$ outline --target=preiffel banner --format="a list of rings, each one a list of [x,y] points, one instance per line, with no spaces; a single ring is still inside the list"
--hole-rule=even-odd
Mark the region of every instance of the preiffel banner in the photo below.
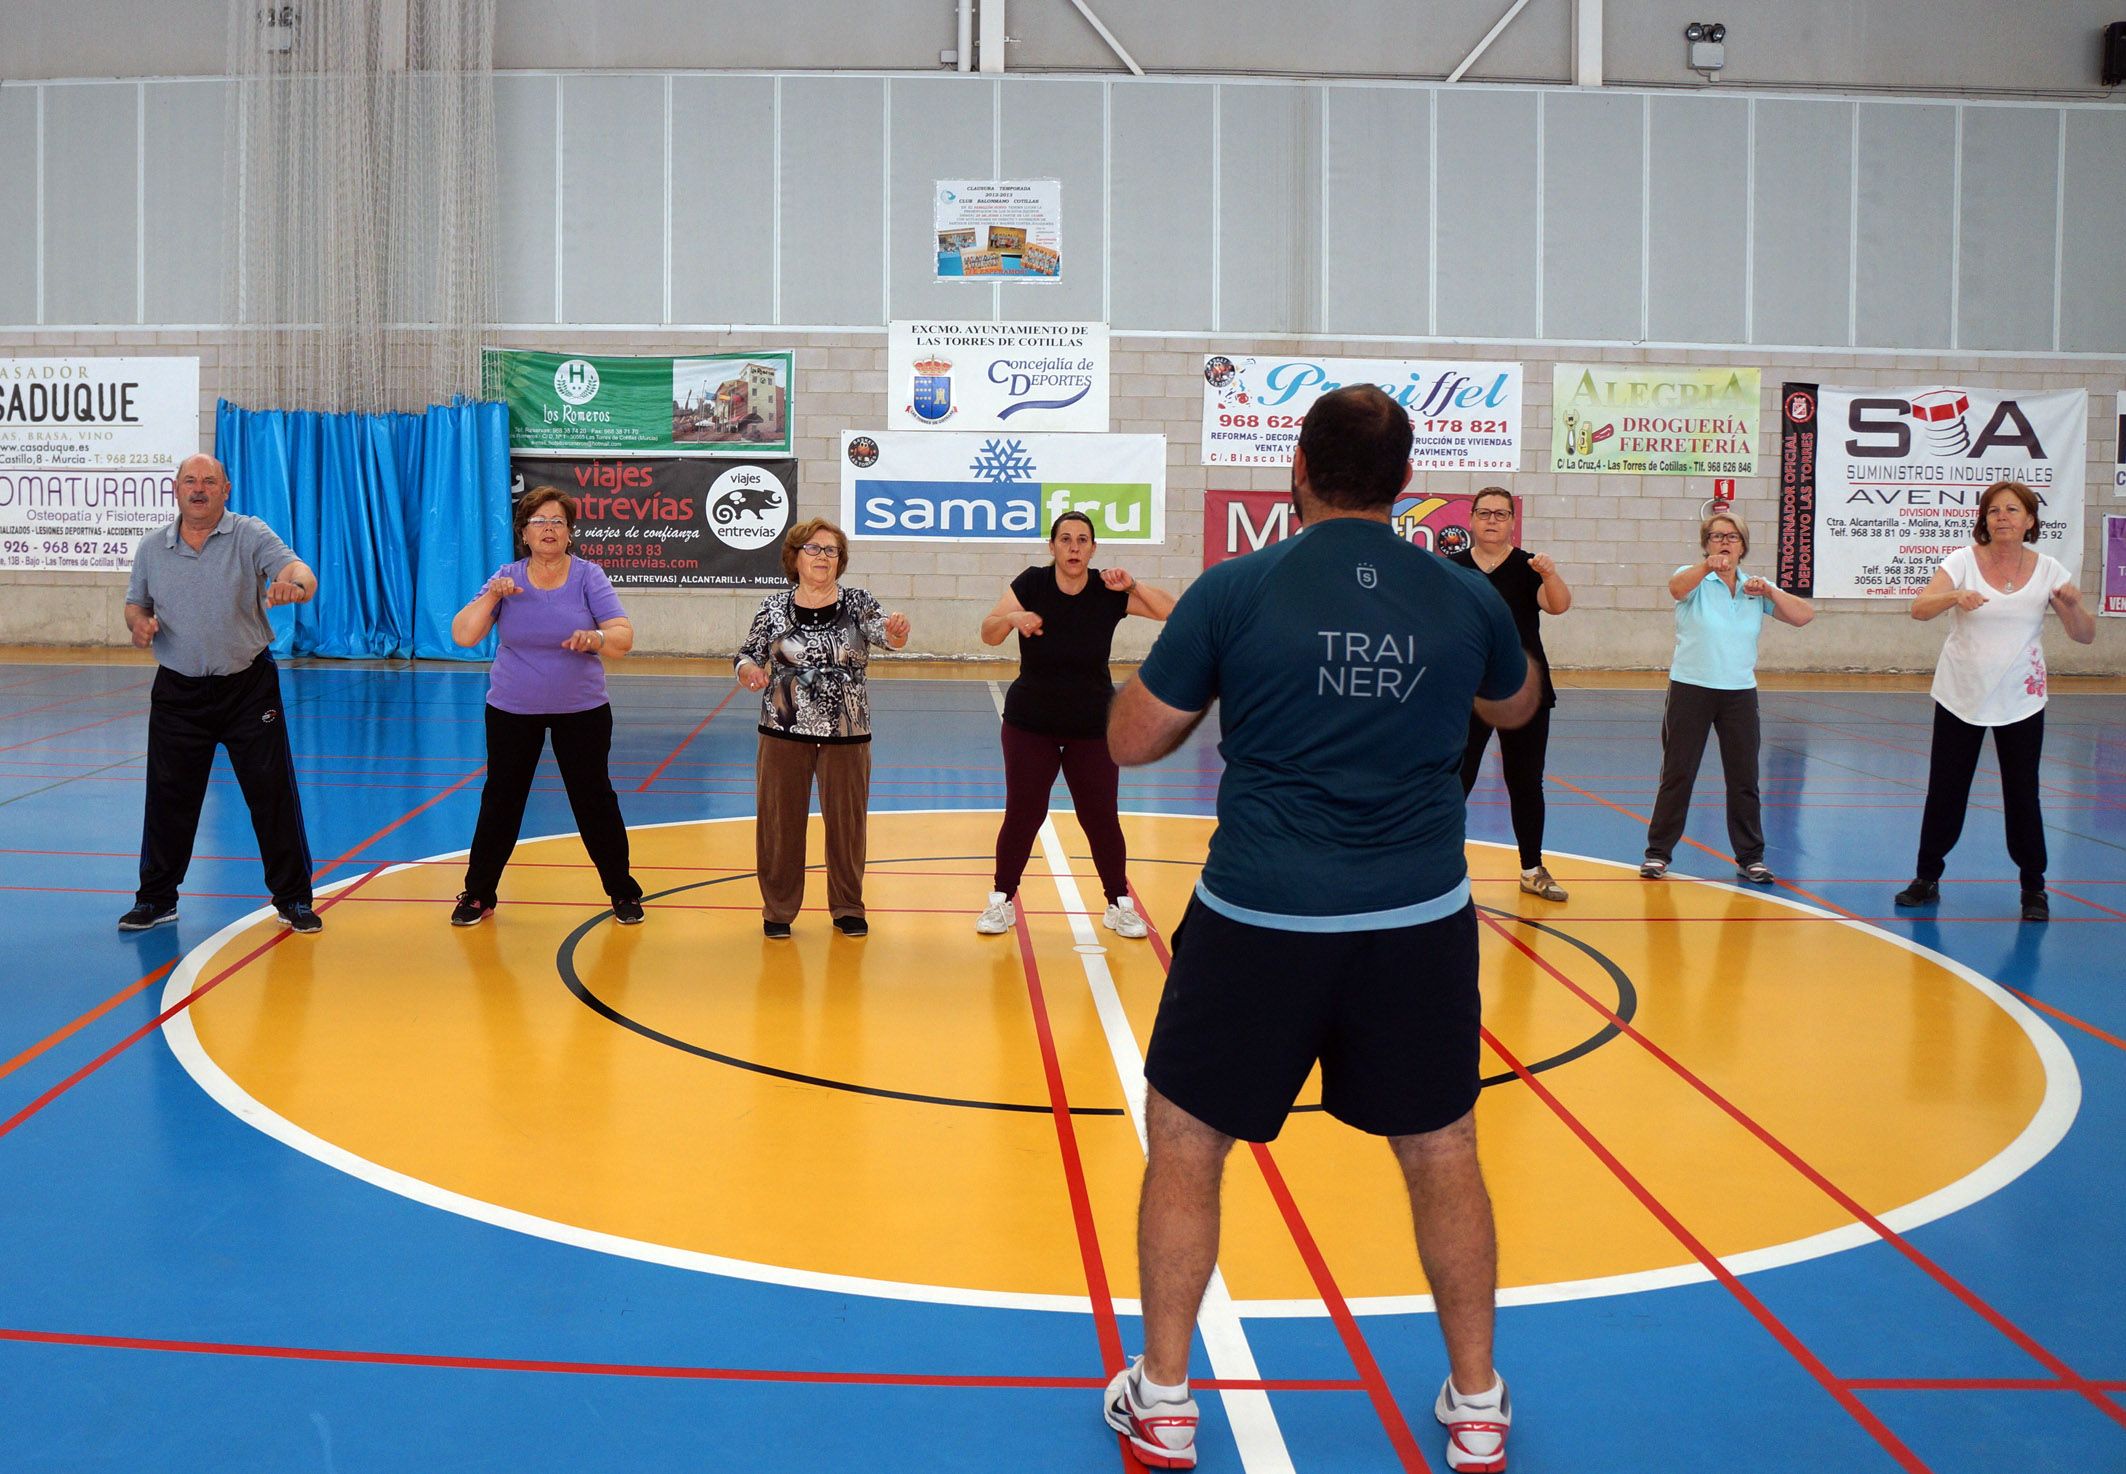
[[[779,587],[788,582],[780,563],[780,542],[791,520],[797,482],[796,460],[708,461],[672,458],[557,458],[513,455],[513,498],[534,487],[553,486],[576,498],[580,512],[574,531],[575,551],[603,569],[616,587]]]
[[[770,457],[792,454],[791,389],[794,353],[789,350],[703,355],[683,358],[598,356],[488,349],[483,366],[485,396],[508,405],[511,451],[628,456]]]
[[[1777,551],[1777,584],[1784,591],[1804,596],[1812,595],[1814,579],[1814,543],[1818,384],[1791,382],[1782,385],[1781,410],[1780,516]]]

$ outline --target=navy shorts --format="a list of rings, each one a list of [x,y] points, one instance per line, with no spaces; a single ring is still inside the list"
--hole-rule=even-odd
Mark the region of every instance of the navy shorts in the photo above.
[[[1168,1100],[1225,1135],[1256,1142],[1275,1140],[1314,1064],[1321,1063],[1323,1106],[1336,1118],[1366,1133],[1385,1136],[1418,1135],[1450,1125],[1472,1109],[1480,1089],[1477,925],[1473,905],[1423,925],[1369,931],[1324,933],[1275,930],[1233,920],[1193,897],[1173,941],[1173,961],[1147,1053],[1145,1078]]]

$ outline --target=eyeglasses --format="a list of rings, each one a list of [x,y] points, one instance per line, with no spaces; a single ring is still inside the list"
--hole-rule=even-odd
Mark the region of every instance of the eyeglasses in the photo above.
[[[566,519],[562,517],[534,517],[527,520],[525,525],[530,528],[557,528],[567,526]]]
[[[808,556],[817,557],[839,557],[839,548],[833,545],[825,545],[814,543],[808,543],[799,545],[798,552]]]
[[[1707,537],[1707,543],[1729,543],[1740,544],[1743,540],[1740,534],[1731,532],[1713,533]]]
[[[1513,514],[1511,510],[1502,510],[1492,509],[1476,511],[1472,515],[1472,521],[1495,522],[1509,522],[1512,518]]]

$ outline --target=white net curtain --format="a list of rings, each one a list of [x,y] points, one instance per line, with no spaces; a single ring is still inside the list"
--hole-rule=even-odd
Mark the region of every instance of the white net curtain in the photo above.
[[[491,315],[495,145],[492,58],[495,0],[310,0],[264,9],[258,0],[229,0],[228,69],[232,82],[225,149],[228,312],[239,338],[228,372],[231,399],[247,408],[374,412],[411,411],[480,390],[480,339]]]

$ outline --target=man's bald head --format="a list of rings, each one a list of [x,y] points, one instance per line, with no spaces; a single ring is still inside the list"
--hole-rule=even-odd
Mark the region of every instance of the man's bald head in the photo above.
[[[219,522],[229,497],[230,485],[225,468],[217,458],[202,453],[188,457],[180,463],[175,474],[173,490],[181,520],[196,531],[211,529]]]

